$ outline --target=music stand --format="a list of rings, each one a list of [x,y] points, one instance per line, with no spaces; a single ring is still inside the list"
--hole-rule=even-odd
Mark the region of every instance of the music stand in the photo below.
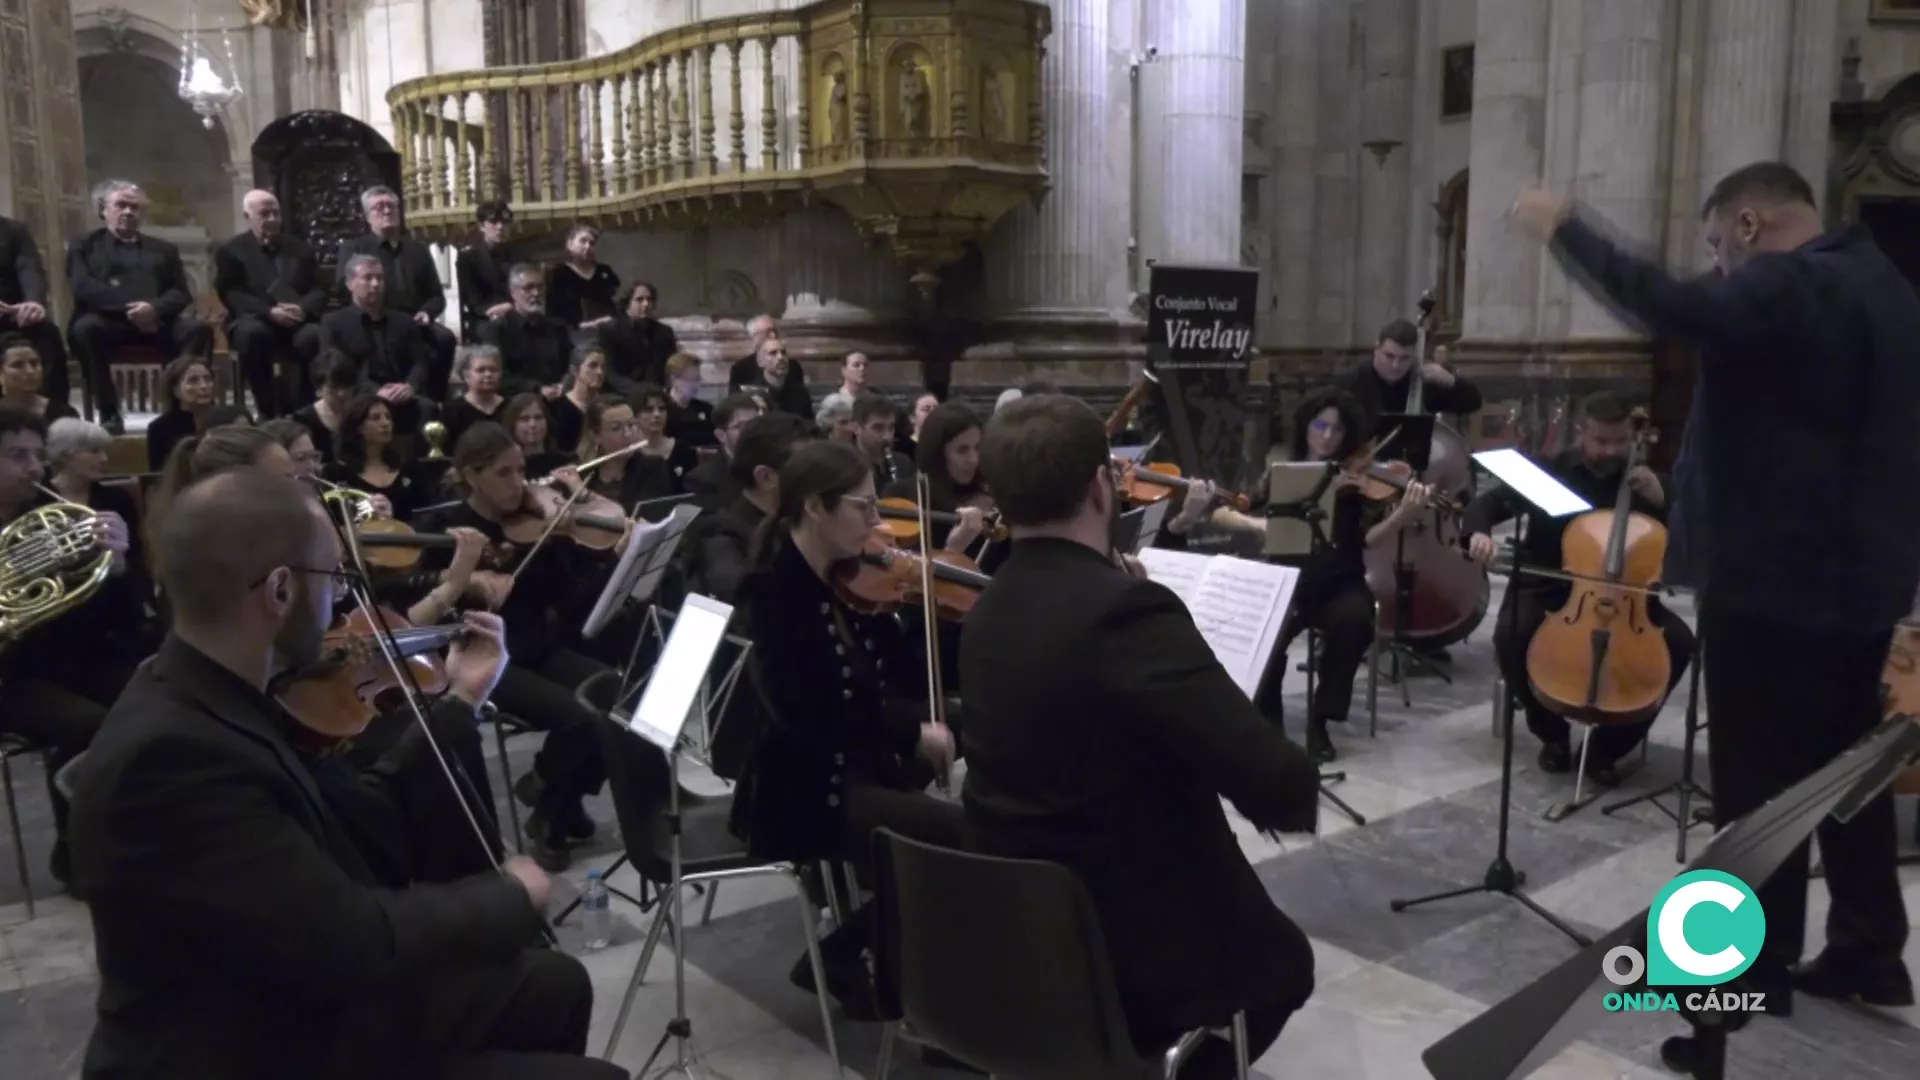
[[[1508,571],[1508,594],[1503,601],[1504,637],[1517,642],[1518,595],[1521,576],[1526,573],[1523,544],[1526,520],[1534,510],[1551,519],[1593,509],[1591,505],[1515,450],[1493,450],[1473,455],[1471,459],[1505,485],[1512,498],[1523,505],[1516,519],[1512,563]],[[1521,891],[1526,875],[1513,867],[1508,854],[1512,791],[1512,763],[1514,747],[1515,690],[1501,680],[1502,696],[1495,706],[1502,716],[1503,739],[1499,823],[1496,853],[1480,883],[1418,898],[1391,900],[1389,907],[1396,913],[1428,903],[1486,892],[1509,896],[1584,947],[1588,939]]]
[[[1698,713],[1706,643],[1698,629],[1699,599],[1696,593],[1695,649],[1690,672],[1688,700],[1685,708],[1681,774],[1677,780],[1661,788],[1601,807],[1601,814],[1611,816],[1633,805],[1647,803],[1668,816],[1677,824],[1676,862],[1685,863],[1689,830],[1698,822],[1706,807],[1693,807],[1693,800],[1697,798],[1706,804],[1713,801],[1712,793],[1695,781],[1697,735],[1703,726]],[[1670,808],[1661,800],[1669,794],[1676,796],[1678,808]],[[1669,612],[1669,617],[1679,617]]]
[[[706,677],[719,647],[725,639],[734,608],[709,597],[689,595],[634,706],[624,711],[617,702],[630,700],[625,686],[608,717],[660,749],[667,756],[669,766],[667,819],[670,851],[670,879],[668,890],[674,927],[685,927],[679,770],[683,730],[706,688]],[[680,1074],[695,1078],[694,1064],[698,1056],[686,1003],[685,939],[677,936],[674,945],[675,1012],[637,1076]],[[676,1060],[657,1075],[649,1072],[670,1039],[676,1043]]]
[[[1559,1052],[1604,1014],[1603,993],[1616,988],[1610,981],[1602,988],[1604,957],[1622,944],[1645,951],[1647,910],[1593,942],[1544,975],[1430,1046],[1421,1056],[1431,1076],[1439,1080],[1502,1080],[1526,1076]],[[1832,810],[1861,803],[1889,780],[1900,763],[1920,750],[1920,726],[1911,717],[1895,716],[1824,767],[1717,834],[1686,870],[1716,869],[1749,883],[1767,880]],[[1724,1076],[1726,1036],[1746,1023],[1748,1013],[1705,1012],[1682,1015],[1697,1028],[1700,1054],[1693,1075],[1699,1080],[1720,1080]]]
[[[1271,559],[1281,560],[1305,558],[1311,566],[1331,547],[1324,528],[1332,513],[1336,467],[1329,463],[1284,462],[1275,464],[1268,473],[1268,538],[1264,554]],[[1347,777],[1346,771],[1327,771],[1316,766],[1321,795],[1357,826],[1365,826],[1366,818],[1326,787],[1331,783],[1343,782]],[[1308,655],[1306,660],[1308,724],[1313,724],[1312,712],[1317,682],[1317,631],[1307,626]],[[1275,678],[1271,665],[1265,677]],[[1284,666],[1279,677],[1284,680]]]

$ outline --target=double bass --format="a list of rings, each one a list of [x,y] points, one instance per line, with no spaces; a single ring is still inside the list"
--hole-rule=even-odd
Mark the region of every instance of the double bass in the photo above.
[[[1485,617],[1490,598],[1490,580],[1486,569],[1469,559],[1462,548],[1459,515],[1437,508],[1405,527],[1394,541],[1376,545],[1365,551],[1366,579],[1378,605],[1378,631],[1399,643],[1443,647],[1467,638]],[[1449,426],[1436,420],[1427,464],[1420,478],[1453,505],[1463,504],[1470,488],[1469,455],[1465,440]],[[1409,379],[1406,414],[1424,412],[1424,380],[1421,372],[1435,303],[1430,292],[1419,301],[1418,338]]]
[[[1596,724],[1626,724],[1646,720],[1659,710],[1668,693],[1672,661],[1661,627],[1654,622],[1651,605],[1666,554],[1669,532],[1653,517],[1631,510],[1633,489],[1626,477],[1644,461],[1647,446],[1653,439],[1644,408],[1632,413],[1635,435],[1614,508],[1588,511],[1569,521],[1562,539],[1563,569],[1573,584],[1567,603],[1547,616],[1527,647],[1526,668],[1529,682],[1539,702],[1567,719]]]

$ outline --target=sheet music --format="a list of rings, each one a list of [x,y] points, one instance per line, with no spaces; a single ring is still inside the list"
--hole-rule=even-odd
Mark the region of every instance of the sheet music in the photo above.
[[[678,545],[693,520],[702,511],[696,506],[682,502],[665,520],[653,523],[635,519],[629,545],[639,549],[635,560],[645,571],[634,583],[629,593],[633,600],[644,603],[652,598],[673,559]]]
[[[1146,549],[1138,555],[1152,579],[1168,587],[1182,599],[1219,662],[1250,699],[1258,692],[1288,611],[1299,574],[1296,568],[1220,555],[1208,556],[1162,549]]]

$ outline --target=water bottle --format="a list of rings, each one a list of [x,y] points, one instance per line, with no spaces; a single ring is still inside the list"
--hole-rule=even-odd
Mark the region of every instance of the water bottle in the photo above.
[[[611,923],[610,895],[600,869],[589,870],[581,902],[582,925],[585,931],[585,948],[589,951],[595,951],[605,948],[611,941]]]

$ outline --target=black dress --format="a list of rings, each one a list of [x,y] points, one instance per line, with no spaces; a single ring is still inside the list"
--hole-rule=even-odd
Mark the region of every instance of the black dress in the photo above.
[[[339,461],[330,461],[321,470],[321,477],[326,481],[369,494],[385,496],[392,506],[393,517],[398,521],[408,522],[415,511],[431,502],[430,485],[425,482],[419,464],[410,462],[399,468],[393,481],[386,485],[375,485]]]
[[[585,425],[584,411],[564,395],[547,402],[551,418],[551,442],[564,452],[573,453],[580,443]]]
[[[506,398],[502,396],[491,411],[483,411],[463,395],[453,398],[442,413],[442,422],[445,428],[444,447],[449,456],[457,445],[460,437],[475,424],[482,422],[496,422],[499,413],[506,403]]]
[[[186,438],[197,433],[197,423],[193,414],[183,409],[175,408],[155,418],[148,426],[146,431],[149,471],[157,473],[162,471],[173,447]],[[320,446],[316,435],[316,450]],[[318,424],[317,415],[313,421]],[[329,449],[332,440],[329,435]]]

